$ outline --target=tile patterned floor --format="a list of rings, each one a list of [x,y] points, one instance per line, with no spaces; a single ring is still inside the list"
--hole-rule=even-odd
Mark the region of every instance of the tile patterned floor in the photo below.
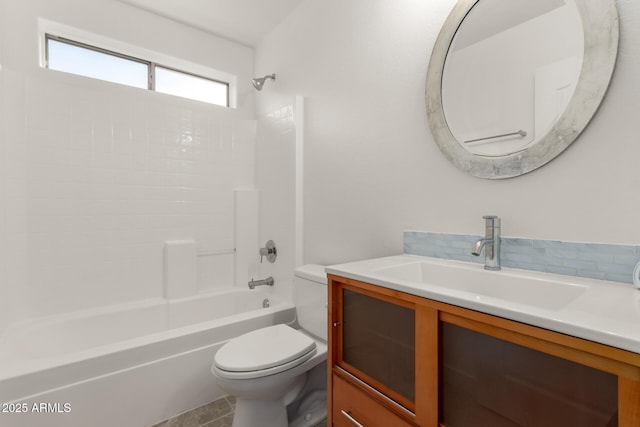
[[[232,396],[227,396],[216,401],[179,415],[173,418],[155,425],[154,427],[231,427],[233,418],[233,412],[235,404],[235,398]]]
[[[152,427],[231,427],[232,423],[235,406],[235,398],[231,395],[218,400],[157,424]],[[326,420],[314,426],[317,427],[326,427]]]

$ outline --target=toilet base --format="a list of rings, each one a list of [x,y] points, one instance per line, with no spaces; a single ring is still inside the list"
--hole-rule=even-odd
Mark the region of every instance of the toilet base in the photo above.
[[[327,398],[326,389],[324,390],[314,390],[310,392],[303,397],[294,414],[289,413],[289,423],[288,427],[312,427],[317,425],[322,421],[326,420],[327,416]]]
[[[253,426],[276,427],[288,427],[288,423],[286,409],[282,402],[266,401],[260,401],[240,400],[236,399],[236,408],[233,420],[232,427],[249,427]]]
[[[244,398],[240,396],[236,396],[236,404],[232,427],[288,427],[287,407],[298,395],[303,388],[306,380],[306,375],[299,375],[296,379],[290,390],[284,396],[274,400],[266,399]]]

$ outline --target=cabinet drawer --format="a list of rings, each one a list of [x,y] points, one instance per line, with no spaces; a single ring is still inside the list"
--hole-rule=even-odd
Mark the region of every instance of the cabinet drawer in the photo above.
[[[332,415],[334,427],[356,427],[359,425],[366,427],[411,427],[412,425],[389,410],[362,391],[347,382],[338,376],[333,375],[333,411]]]

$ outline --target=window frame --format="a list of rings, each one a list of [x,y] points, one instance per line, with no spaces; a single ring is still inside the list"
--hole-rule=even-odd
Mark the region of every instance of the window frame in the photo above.
[[[147,90],[154,90],[154,81],[152,69],[152,62],[143,60],[138,58],[96,46],[90,45],[67,38],[54,35],[49,33],[45,33],[45,39],[44,43],[45,53],[44,64],[45,68],[50,69],[49,64],[50,53],[49,50],[49,41],[52,40],[57,42],[92,51],[111,56],[146,65],[147,67]],[[95,78],[90,76],[73,73],[69,73],[72,74],[79,75],[90,78]]]
[[[237,78],[233,75],[215,70],[196,64],[191,63],[154,52],[148,51],[143,48],[136,48],[126,49],[127,45],[123,43],[114,41],[110,42],[105,37],[92,36],[85,32],[47,21],[40,20],[41,47],[40,51],[41,59],[40,63],[43,68],[49,69],[49,39],[58,42],[143,64],[147,66],[147,90],[157,92],[155,86],[156,66],[178,73],[226,86],[226,94],[225,105],[218,104],[170,94],[165,94],[227,108],[234,108],[237,83]],[[185,69],[193,68],[197,71],[186,71]],[[163,57],[164,61],[154,60]],[[90,76],[82,76],[93,79],[98,80]],[[128,53],[134,50],[134,54]]]

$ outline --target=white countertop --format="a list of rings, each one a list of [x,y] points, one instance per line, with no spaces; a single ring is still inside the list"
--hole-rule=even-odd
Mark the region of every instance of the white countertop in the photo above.
[[[497,316],[631,351],[640,354],[640,291],[630,284],[508,268],[495,272],[487,272],[480,264],[411,255],[399,255],[330,266],[325,269],[327,273],[365,282],[391,289]],[[536,299],[554,302],[554,286],[567,287],[584,287],[576,297],[558,304],[544,304],[528,303],[526,297],[498,297],[447,286],[442,278],[438,278],[438,283],[431,283],[426,279],[419,281],[386,274],[390,269],[417,263],[426,263],[449,271],[464,270],[466,277],[476,275],[484,282],[518,280],[523,277],[530,283],[540,283],[540,294],[535,294]]]

